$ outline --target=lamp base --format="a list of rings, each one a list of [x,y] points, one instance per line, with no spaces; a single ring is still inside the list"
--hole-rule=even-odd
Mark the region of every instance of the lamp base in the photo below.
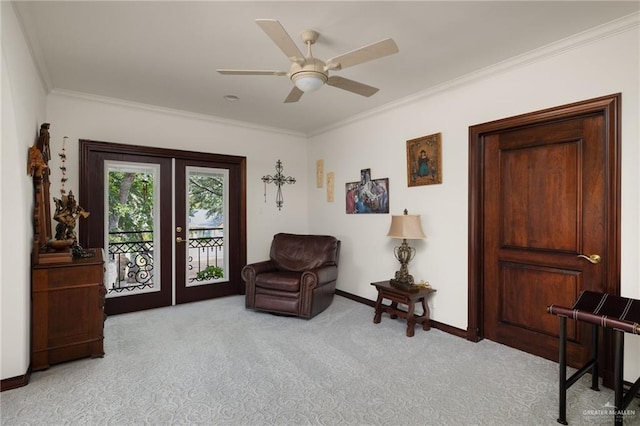
[[[417,292],[421,289],[413,283],[413,277],[409,276],[411,278],[408,280],[404,280],[396,278],[393,278],[389,280],[391,286],[400,289],[404,291]]]

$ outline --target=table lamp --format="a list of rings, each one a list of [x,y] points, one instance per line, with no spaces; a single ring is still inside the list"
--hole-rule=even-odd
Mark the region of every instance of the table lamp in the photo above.
[[[425,239],[426,237],[422,229],[419,215],[409,215],[405,208],[403,215],[393,215],[391,225],[387,237],[402,239],[402,244],[394,249],[395,256],[401,265],[400,270],[396,271],[394,278],[390,280],[390,284],[397,287],[406,288],[411,288],[415,285],[413,276],[408,273],[408,263],[412,260],[415,255],[415,248],[411,247],[407,244],[407,239]]]

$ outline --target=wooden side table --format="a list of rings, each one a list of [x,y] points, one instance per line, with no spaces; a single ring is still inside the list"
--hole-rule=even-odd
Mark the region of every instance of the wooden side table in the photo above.
[[[377,288],[378,294],[373,322],[376,324],[380,323],[382,314],[385,312],[390,314],[391,318],[401,317],[407,319],[407,324],[406,337],[414,337],[415,324],[422,324],[422,328],[426,331],[430,329],[430,314],[426,299],[430,294],[435,292],[436,290],[432,288],[425,288],[417,287],[414,289],[405,289],[392,286],[388,280],[378,282],[370,283]],[[422,303],[423,313],[421,316],[415,316],[414,311],[416,302]],[[403,311],[398,308],[399,303],[408,305],[408,311]],[[391,301],[391,305],[383,305],[383,299],[387,299]]]

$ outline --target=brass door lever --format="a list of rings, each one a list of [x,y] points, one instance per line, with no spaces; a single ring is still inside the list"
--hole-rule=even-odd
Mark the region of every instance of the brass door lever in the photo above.
[[[583,254],[579,254],[577,257],[586,259],[587,260],[591,263],[593,264],[597,264],[602,260],[600,255],[596,254],[592,254],[588,256]]]

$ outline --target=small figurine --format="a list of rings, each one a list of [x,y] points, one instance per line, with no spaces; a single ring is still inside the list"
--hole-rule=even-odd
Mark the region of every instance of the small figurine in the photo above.
[[[78,205],[71,190],[67,195],[62,195],[61,199],[53,198],[56,208],[53,219],[59,222],[56,228],[55,240],[73,240],[76,246],[77,236],[75,231],[76,221],[78,217],[87,218],[90,213],[86,211],[82,207]]]

